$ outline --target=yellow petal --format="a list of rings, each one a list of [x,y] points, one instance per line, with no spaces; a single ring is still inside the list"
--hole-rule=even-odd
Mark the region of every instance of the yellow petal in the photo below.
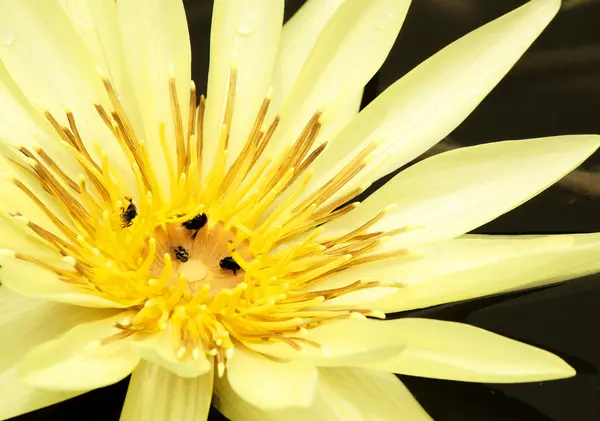
[[[191,379],[180,377],[157,365],[143,361],[133,371],[121,416],[119,421],[202,421],[206,419],[210,406],[213,384],[213,375],[212,371],[202,376]]]
[[[108,310],[97,310],[30,299],[17,294],[2,286],[0,290],[0,371],[7,369],[17,364],[28,350],[67,331],[81,323],[86,323],[101,319],[109,315]]]
[[[88,292],[65,282],[54,272],[27,261],[18,260],[11,250],[0,249],[0,274],[3,284],[8,288],[22,295],[34,298],[88,307],[109,308],[127,307],[127,304],[121,304]],[[64,269],[70,269],[69,264],[65,262],[60,262],[55,266]]]
[[[590,135],[574,135],[513,141],[496,142],[458,149],[431,157],[403,171],[365,200],[358,209],[325,226],[327,230],[352,229],[362,224],[385,208],[393,204],[397,205],[386,217],[372,227],[371,231],[388,230],[405,225],[415,227],[411,231],[395,236],[385,244],[385,248],[393,249],[433,241],[452,238],[468,232],[525,202],[551,185],[575,168],[600,146],[600,136]]]
[[[240,397],[256,407],[269,411],[292,407],[308,407],[312,404],[318,377],[317,368],[309,362],[303,361],[281,362],[266,358],[241,346],[236,348],[234,354],[227,364],[227,378],[233,389]]]
[[[363,307],[384,312],[398,312],[509,291],[553,283],[587,274],[600,270],[600,263],[596,257],[600,252],[600,237],[593,234],[595,241],[577,242],[578,235],[533,236],[477,236],[467,235],[454,240],[411,247],[412,256],[389,259],[366,265],[336,276],[322,283],[321,288],[341,287],[360,279],[370,278],[403,284],[401,288],[372,288],[348,294],[321,304],[317,308],[332,308]],[[595,265],[596,269],[584,266],[589,263]]]
[[[132,347],[142,358],[169,370],[179,376],[193,378],[206,373],[212,369],[212,364],[207,359],[203,351],[199,352],[196,359],[186,356],[184,360],[177,357],[175,345],[172,340],[172,333],[170,326],[164,330],[146,337],[136,337],[132,342]]]
[[[159,136],[159,123],[165,123],[166,133],[173,158],[175,151],[174,129],[169,91],[169,79],[175,77],[178,101],[182,112],[182,124],[187,134],[188,110],[191,82],[191,52],[185,11],[181,0],[118,0],[117,5],[117,17],[125,59],[125,66],[131,76],[133,90],[140,108],[142,122],[146,136],[145,141],[153,168],[159,180],[168,180],[167,170]],[[162,183],[163,187],[168,191],[168,183]]]
[[[83,41],[94,61],[111,80],[115,87],[121,92],[123,73],[123,54],[119,37],[116,19],[116,2],[109,0],[57,0],[65,12]]]
[[[576,372],[560,358],[548,352],[478,328],[464,324],[426,319],[415,319],[407,318],[387,321],[372,321],[372,329],[388,335],[391,328],[382,326],[388,324],[393,326],[394,335],[397,341],[404,344],[402,351],[392,358],[380,360],[366,365],[366,367],[403,374],[434,378],[475,382],[507,383],[531,382],[572,377]]]
[[[0,164],[2,164],[2,172],[0,176],[0,211],[2,214],[1,229],[11,231],[15,229],[24,230],[29,221],[33,221],[45,229],[61,238],[64,236],[47,215],[36,204],[32,199],[19,188],[15,184],[13,180],[21,178],[14,169],[10,163],[0,155]],[[56,210],[55,215],[60,218],[64,217],[67,222],[67,226],[69,226],[68,214],[58,206],[56,206],[56,202],[40,185],[30,181],[30,177],[23,177],[24,181],[23,184],[31,191],[53,211]],[[19,215],[24,216],[15,218],[11,215]],[[10,225],[14,225],[11,229]]]
[[[425,307],[498,293],[551,284],[600,271],[600,263],[597,258],[600,251],[600,238],[595,234],[595,242],[591,244],[577,244],[576,237],[567,235],[525,239],[518,238],[499,240],[487,237],[480,237],[459,239],[463,246],[461,256],[454,260],[454,264],[465,265],[460,269],[425,278],[400,290],[395,294],[370,303],[368,307],[386,312],[393,312]],[[443,266],[447,258],[443,257],[444,261],[436,262],[436,265]],[[432,265],[433,259],[424,259]],[[595,268],[590,268],[587,264],[592,264]],[[472,257],[464,259],[467,254]],[[481,255],[483,259],[476,258]]]
[[[271,343],[259,342],[246,342],[245,345],[252,350],[284,360],[308,360],[319,366],[341,366],[360,365],[371,361],[375,358],[382,359],[397,355],[403,345],[398,339],[393,336],[394,326],[387,324],[378,325],[378,330],[373,330],[372,320],[351,317],[347,319],[325,324],[315,328],[299,332],[295,336],[306,339],[319,345],[315,346],[301,341],[301,350],[296,350],[287,344],[280,341],[275,341]],[[381,329],[388,329],[385,334]]]
[[[19,253],[23,253],[40,259],[48,263],[53,263],[60,262],[63,256],[58,251],[43,240],[32,230],[28,226],[28,219],[18,216],[14,217],[4,210],[0,210],[0,248],[6,248]],[[0,181],[0,188],[7,185]],[[4,197],[4,193],[0,196]],[[3,205],[8,205],[4,202]]]
[[[94,62],[110,80],[119,95],[127,115],[137,134],[142,138],[143,129],[141,124],[137,101],[134,96],[132,83],[124,63],[124,57],[117,20],[116,2],[112,0],[59,0],[59,3],[71,21],[74,27],[80,35]]]
[[[22,190],[14,182],[15,178],[21,182],[58,218],[70,229],[74,231],[75,227],[64,207],[58,204],[55,198],[42,188],[32,177],[25,175],[23,171],[19,171],[0,153],[0,227],[1,231],[17,229],[22,232],[27,230],[27,235],[31,236],[34,232],[26,226],[30,221],[64,240],[65,236],[62,232],[41,208]],[[40,235],[34,234],[38,242],[40,242]],[[0,143],[0,151],[5,146]],[[11,248],[9,243],[6,248]],[[16,217],[12,215],[21,215]]]
[[[73,110],[80,134],[89,151],[94,152],[96,144],[107,152],[115,165],[128,169],[128,161],[94,107],[94,102],[98,102],[108,108],[109,102],[96,68],[94,60],[58,2],[50,1],[23,0],[15,3],[9,0],[0,0],[0,8],[3,12],[0,16],[0,37],[3,41],[0,45],[0,57],[9,72],[25,95],[31,100],[38,102],[40,106],[50,111],[60,123],[69,126],[63,107]]]
[[[356,92],[363,87],[379,68],[387,56],[398,34],[411,0],[346,0],[335,12],[321,32],[305,62],[280,112],[281,121],[271,145],[275,145],[273,150],[282,150],[295,139],[315,111],[328,109],[343,92]]]
[[[211,30],[210,61],[205,121],[205,157],[211,162],[214,157],[223,121],[227,99],[230,72],[234,53],[238,68],[235,98],[235,110],[231,130],[228,152],[231,162],[241,150],[246,141],[264,98],[269,90],[283,19],[284,0],[222,0],[214,3]],[[211,166],[205,166],[207,171]]]
[[[559,358],[543,350],[464,324],[424,319],[409,318],[392,320],[382,320],[350,318],[298,333],[299,337],[321,344],[321,349],[315,350],[307,346],[299,352],[287,345],[273,344],[248,344],[252,349],[278,358],[290,360],[308,360],[319,366],[358,366],[417,376],[466,381],[503,383],[537,381],[569,377],[575,374],[573,369]]]
[[[28,385],[19,379],[15,368],[4,371],[0,371],[0,420],[7,420],[20,415],[42,408],[58,403],[76,396],[83,392],[48,391],[34,388]]]
[[[308,0],[302,6],[285,24],[281,33],[281,37],[272,80],[273,94],[269,116],[273,116],[276,111],[290,92],[304,63],[322,30],[331,18],[334,13],[345,0]]]
[[[335,138],[314,166],[315,175],[311,186],[319,186],[328,180],[369,144],[375,141],[382,143],[368,168],[362,172],[363,180],[373,181],[412,160],[441,140],[463,121],[510,69],[556,14],[560,5],[560,0],[536,0],[476,30],[455,42],[430,58],[390,87],[370,104]]]
[[[64,148],[60,147],[58,137],[48,129],[47,124],[29,102],[27,98],[20,90],[2,62],[0,62],[0,108],[2,112],[0,116],[0,144],[5,142],[14,146],[24,146],[33,149],[43,145],[45,151],[60,163],[62,169],[71,174],[75,173],[76,165],[65,153]],[[4,173],[10,172],[10,164],[3,162],[0,171]],[[2,155],[10,156],[9,148],[2,145]],[[16,158],[16,151],[12,151],[11,157]]]
[[[130,338],[108,341],[109,337],[123,332],[113,324],[129,316],[126,312],[122,314],[93,322],[80,324],[58,338],[39,345],[25,355],[20,365],[20,376],[24,381],[33,386],[46,389],[57,390],[87,390],[105,386],[115,383],[128,376],[139,361],[139,357],[130,348]]]
[[[563,252],[552,263],[548,262],[548,266],[544,269],[550,273],[545,273],[547,277],[539,276],[522,285],[517,289],[531,288],[585,276],[600,272],[600,262],[598,258],[600,243],[600,234],[596,233],[590,234],[582,234],[572,235],[574,241],[571,247]]]
[[[309,0],[301,7],[283,27],[279,48],[272,79],[273,95],[267,118],[267,122],[274,116],[291,90],[310,52],[322,30],[333,14],[345,0]],[[323,130],[319,133],[319,137],[335,134],[351,120],[358,112],[362,96],[362,86],[344,92],[335,101],[335,106],[328,112],[327,119],[322,118]]]
[[[319,382],[314,402],[309,408],[291,408],[283,410],[267,411],[251,406],[238,396],[225,379],[217,379],[215,385],[215,406],[232,421],[303,421],[310,420],[333,421],[396,421],[400,420],[413,421],[430,421],[431,419],[407,389],[394,374],[359,368],[320,368],[319,373]]]
[[[0,287],[0,419],[4,420],[74,397],[82,392],[50,391],[35,389],[18,378],[17,367],[24,354],[33,347],[62,334],[80,323],[85,323],[106,317],[106,311],[93,310],[77,307],[34,300],[16,294],[4,287]]]

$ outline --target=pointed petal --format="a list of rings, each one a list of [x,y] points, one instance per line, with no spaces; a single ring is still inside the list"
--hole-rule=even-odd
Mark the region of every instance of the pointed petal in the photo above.
[[[291,408],[283,410],[266,411],[252,406],[236,395],[225,379],[216,379],[216,385],[215,407],[232,421],[303,421],[313,419],[323,421],[394,421],[398,420],[423,421],[430,421],[431,419],[403,384],[393,374],[358,368],[329,368],[319,370],[318,390],[312,405],[307,408]]]
[[[383,320],[348,318],[302,332],[296,336],[322,345],[317,351],[307,346],[301,352],[276,343],[254,344],[247,345],[261,353],[288,360],[308,360],[319,366],[359,366],[417,376],[466,381],[504,383],[529,382],[569,377],[575,374],[574,370],[558,357],[545,351],[475,327],[458,323],[412,318]]]
[[[372,227],[372,231],[387,231],[404,225],[416,228],[392,238],[384,247],[390,249],[455,237],[474,229],[525,202],[551,185],[575,168],[595,151],[600,144],[600,136],[588,135],[575,135],[513,141],[496,142],[458,149],[434,156],[418,163],[399,174],[363,202],[359,208],[327,225],[327,230],[347,230],[359,226],[392,204],[398,204],[386,217]]]
[[[576,372],[560,358],[548,352],[466,324],[425,319],[407,318],[373,323],[372,330],[380,330],[378,325],[389,324],[395,328],[394,334],[398,341],[404,343],[404,348],[395,357],[376,361],[364,366],[380,370],[416,376],[472,382],[511,383],[531,382],[572,377]],[[386,328],[381,333],[390,331]]]
[[[20,159],[23,155],[19,153],[20,157],[11,150],[2,151],[6,145],[0,143],[0,229],[10,232],[16,230],[29,237],[33,236],[38,244],[43,241],[29,226],[30,221],[63,240],[67,240],[65,235],[48,215],[30,196],[17,186],[14,180],[18,180],[68,228],[74,231],[76,228],[64,207],[30,175],[25,173],[9,162],[9,158],[14,159],[21,164],[29,165]],[[7,238],[5,239],[7,249],[13,248]],[[31,249],[26,253],[31,255]],[[6,152],[5,156],[1,155]]]
[[[63,256],[53,247],[47,243],[34,233],[28,226],[29,220],[21,216],[13,216],[3,210],[0,210],[0,248],[6,248],[18,253],[26,254],[37,258],[48,263],[53,263],[60,262]],[[22,207],[30,211],[36,206],[32,204],[28,207]],[[0,189],[8,185],[0,181]],[[34,210],[33,215],[37,214]],[[2,205],[8,205],[6,202]],[[4,198],[4,193],[1,197]],[[37,220],[39,225],[39,218]]]
[[[246,346],[252,350],[284,360],[309,360],[319,366],[352,366],[371,362],[375,358],[384,359],[396,355],[404,345],[392,336],[395,327],[390,324],[378,325],[381,329],[374,331],[373,329],[372,320],[365,320],[363,316],[356,316],[329,323],[294,335],[307,340],[299,343],[302,350],[297,350],[286,343],[278,341],[268,342],[244,342]],[[386,328],[390,330],[386,334],[381,330]]]
[[[159,180],[168,180],[167,169],[159,135],[159,124],[164,122],[171,157],[175,156],[174,128],[169,90],[169,79],[174,76],[184,133],[187,133],[188,108],[191,84],[191,52],[185,11],[181,0],[118,0],[117,5],[117,16],[123,50],[127,52],[125,56],[125,66],[131,76],[133,88],[140,110],[143,127],[146,136],[145,141],[152,164]],[[168,190],[168,183],[163,184]]]
[[[401,287],[392,288],[388,287],[367,289],[339,297],[319,305],[318,308],[345,308],[352,307],[367,308],[388,313],[409,310],[515,290],[550,284],[600,271],[600,264],[596,257],[600,252],[600,237],[595,234],[583,235],[525,236],[479,236],[467,235],[454,240],[417,246],[410,251],[414,255],[385,260],[362,266],[324,282],[321,288],[341,287],[360,279],[377,279],[385,283],[390,282],[401,283]]]
[[[234,111],[229,144],[228,155],[231,162],[241,150],[249,135],[263,100],[266,96],[270,86],[279,40],[283,18],[284,0],[225,0],[215,2],[212,18],[209,74],[205,121],[205,157],[210,163],[214,158],[220,132],[223,124],[228,93],[230,71],[233,65],[233,57],[235,53],[238,68]]]
[[[132,349],[145,360],[161,366],[179,376],[189,378],[194,378],[206,373],[212,369],[212,364],[207,359],[203,351],[200,351],[196,359],[191,358],[181,359],[177,357],[175,346],[172,340],[173,337],[171,327],[171,325],[164,330],[146,337],[140,336],[136,336],[132,342]]]
[[[136,133],[143,139],[143,130],[137,102],[133,93],[133,87],[124,63],[124,52],[122,48],[117,19],[117,11],[116,2],[112,0],[59,0],[59,3],[69,18],[82,39],[91,56],[95,63],[109,79],[119,95],[124,107]]]
[[[4,11],[0,16],[0,36],[4,41],[0,46],[0,57],[10,74],[26,97],[49,110],[61,124],[69,126],[65,113],[64,108],[72,110],[83,141],[90,153],[94,153],[96,145],[107,152],[115,165],[120,168],[128,168],[128,162],[113,136],[96,111],[93,103],[98,102],[108,108],[109,101],[104,89],[93,59],[82,40],[58,2],[52,1],[40,3],[34,0],[25,0],[15,3],[9,0],[0,0],[0,9]]]
[[[84,392],[48,391],[34,388],[28,385],[18,378],[17,368],[13,368],[5,371],[0,371],[0,420],[7,420],[20,415],[61,402],[74,397]]]
[[[327,114],[320,121],[325,126],[325,130],[318,135],[317,139],[328,139],[338,134],[349,122],[353,120],[358,113],[361,105],[363,94],[363,87],[343,92],[335,101],[334,105],[328,110]]]
[[[149,362],[142,361],[133,372],[121,416],[119,421],[201,421],[206,419],[210,406],[213,384],[213,375],[212,371],[196,378],[186,378],[180,377],[170,371]]]
[[[20,365],[20,376],[25,382],[36,387],[54,390],[88,390],[105,386],[118,382],[130,374],[139,361],[139,357],[130,348],[130,338],[111,340],[106,339],[123,332],[114,326],[115,321],[121,321],[127,316],[127,312],[91,323],[80,324],[58,338],[39,345],[25,355]]]
[[[267,411],[293,407],[308,407],[312,403],[318,378],[318,371],[314,365],[306,361],[278,362],[241,347],[236,347],[234,355],[227,363],[227,378],[233,389],[240,397],[256,407]]]
[[[108,298],[93,294],[63,281],[59,275],[54,272],[29,262],[17,259],[14,252],[10,250],[0,249],[0,273],[4,286],[22,295],[34,298],[88,307],[111,308],[127,307],[129,304],[118,303]],[[55,267],[68,270],[73,269],[63,262],[57,261]],[[52,261],[47,263],[56,263]]]
[[[335,12],[319,35],[280,111],[281,121],[270,145],[277,150],[283,150],[289,142],[293,142],[314,113],[319,110],[326,112],[323,118],[327,119],[327,107],[336,106],[335,100],[344,92],[355,92],[362,89],[379,68],[387,56],[398,34],[411,0],[346,0]],[[325,125],[322,136],[327,137]]]
[[[393,312],[426,307],[444,303],[474,298],[497,293],[512,291],[555,283],[600,271],[600,263],[597,258],[600,248],[599,236],[595,235],[595,241],[584,244],[576,240],[578,236],[565,236],[561,235],[527,239],[513,239],[497,240],[487,237],[467,237],[459,241],[463,244],[461,256],[454,260],[456,264],[463,265],[471,260],[471,265],[432,277],[425,277],[421,281],[400,290],[395,294],[373,302],[368,306],[380,311]],[[471,254],[471,258],[482,254],[488,254],[481,260],[461,257]],[[440,266],[445,264],[439,261]],[[591,269],[588,264],[594,265]]]
[[[547,274],[546,277],[540,276],[535,278],[515,289],[521,289],[537,287],[593,274],[600,272],[600,262],[597,258],[600,246],[600,234],[596,233],[590,234],[580,234],[572,236],[574,240],[572,246],[551,263],[548,262],[547,270],[552,273]]]
[[[334,13],[345,0],[309,0],[301,7],[283,27],[279,48],[272,79],[273,95],[266,121],[271,121],[291,90],[304,64],[321,32]],[[328,113],[327,119],[320,120],[327,129],[328,134],[334,135],[350,121],[358,112],[362,97],[363,90],[361,85],[344,93],[335,101],[336,105]]]
[[[59,335],[82,323],[87,323],[101,319],[110,314],[105,310],[98,310],[41,301],[27,298],[13,292],[3,286],[0,289],[0,371],[10,368],[19,362],[26,351]]]
[[[370,104],[332,141],[328,148],[314,165],[315,176],[311,184],[316,188],[328,180],[369,144],[375,141],[381,143],[368,168],[361,173],[362,182],[371,182],[411,161],[441,140],[462,122],[505,75],[551,20],[559,9],[560,0],[535,0],[470,33],[434,55],[390,87]]]
[[[4,287],[0,287],[0,419],[7,419],[68,399],[77,395],[82,392],[48,391],[35,389],[18,378],[17,366],[25,353],[31,348],[62,334],[80,323],[85,323],[106,317],[107,312],[34,300],[16,294]]]
[[[121,91],[123,73],[123,54],[119,37],[116,18],[116,2],[109,0],[57,0],[71,21],[74,28],[81,37],[93,60],[111,80],[115,87]]]
[[[29,102],[27,98],[19,88],[0,60],[0,110],[0,140],[15,147],[24,146],[33,149],[43,145],[45,151],[61,164],[62,169],[70,173],[74,173],[76,167],[74,162],[68,158],[60,146],[58,137],[48,129],[47,124]],[[3,173],[9,172],[10,164],[5,166],[3,161],[1,169]],[[3,155],[9,151],[2,150]]]
[[[281,33],[280,43],[272,79],[273,95],[269,114],[272,118],[291,90],[304,64],[321,32],[334,13],[345,0],[308,0],[302,6],[285,24]]]

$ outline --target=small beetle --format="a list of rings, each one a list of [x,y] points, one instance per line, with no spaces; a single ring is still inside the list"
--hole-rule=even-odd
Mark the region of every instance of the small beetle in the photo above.
[[[220,260],[219,265],[221,269],[229,270],[233,271],[234,275],[234,276],[238,273],[236,272],[242,268],[239,265],[231,256],[228,256]]]
[[[121,216],[122,228],[130,227],[134,218],[138,215],[136,206],[133,203],[130,197],[125,198],[129,203],[127,208],[121,208]]]
[[[173,252],[175,256],[176,259],[182,262],[187,262],[189,258],[189,254],[187,250],[183,247],[182,246],[178,246],[173,248]]]
[[[193,232],[192,237],[193,240],[201,228],[205,226],[207,222],[207,217],[205,213],[201,213],[203,214],[198,214],[191,219],[182,223],[183,227]]]

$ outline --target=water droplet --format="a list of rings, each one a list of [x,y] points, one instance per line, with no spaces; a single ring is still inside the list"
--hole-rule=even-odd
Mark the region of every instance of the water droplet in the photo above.
[[[10,34],[3,36],[3,42],[5,46],[10,46],[14,44],[15,40],[15,39],[14,35]]]
[[[383,15],[379,21],[375,24],[375,28],[379,30],[384,30],[388,29],[389,25],[393,23],[394,19],[394,15],[392,12],[388,12],[384,14]]]
[[[248,35],[253,32],[255,28],[254,15],[252,12],[248,12],[248,13],[241,17],[238,22],[237,28],[237,32],[241,35]]]

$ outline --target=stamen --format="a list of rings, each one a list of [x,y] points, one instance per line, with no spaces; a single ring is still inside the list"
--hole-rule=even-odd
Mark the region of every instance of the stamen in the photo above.
[[[203,145],[204,133],[203,135],[204,127],[203,123],[205,111],[205,99],[204,95],[201,95],[199,104],[197,108],[196,138],[197,144],[196,151],[197,155],[198,167],[198,174],[202,174],[203,156]]]
[[[120,332],[96,343],[97,347],[138,334],[155,334],[162,331],[172,333],[173,349],[179,360],[198,359],[203,353],[215,363],[218,376],[222,375],[236,347],[245,342],[282,342],[299,351],[307,346],[321,348],[319,344],[300,337],[308,329],[347,318],[384,317],[382,313],[360,308],[323,308],[318,305],[357,290],[400,285],[378,280],[349,280],[348,284],[334,289],[326,284],[332,275],[369,262],[410,254],[407,250],[382,251],[381,245],[390,238],[415,227],[398,227],[387,230],[376,230],[390,209],[385,209],[359,227],[332,238],[323,238],[324,225],[351,212],[358,204],[352,202],[368,187],[351,185],[367,165],[378,145],[374,141],[359,153],[325,184],[311,191],[312,166],[328,145],[319,138],[322,114],[317,109],[296,139],[290,139],[287,149],[274,156],[264,154],[280,123],[277,116],[263,128],[271,101],[271,90],[263,101],[239,154],[228,167],[230,134],[235,111],[237,68],[234,54],[219,138],[205,140],[218,143],[210,169],[203,158],[205,98],[200,96],[198,106],[195,84],[190,84],[188,104],[180,103],[175,77],[167,79],[173,131],[167,134],[165,122],[155,122],[168,180],[158,179],[153,166],[161,165],[136,133],[122,103],[109,78],[100,75],[111,105],[94,104],[98,117],[106,125],[130,166],[123,175],[123,168],[111,161],[111,147],[82,139],[74,113],[65,109],[68,126],[64,126],[47,110],[44,115],[81,168],[72,175],[43,149],[20,147],[21,159],[8,159],[29,177],[27,185],[17,179],[9,179],[55,224],[57,231],[13,213],[25,234],[58,252],[56,265],[18,252],[13,257],[52,271],[63,281],[83,291],[110,299],[128,307],[132,314],[114,325]],[[30,189],[29,182],[36,183],[41,190]],[[133,174],[133,186],[124,183]],[[161,190],[168,181],[169,194]],[[54,203],[44,203],[48,195]]]
[[[234,107],[235,103],[235,97],[237,81],[237,56],[233,53],[232,62],[232,66],[230,70],[228,92],[224,118],[223,125],[230,129],[233,118]],[[227,150],[229,145],[229,133],[226,137],[225,142],[223,149]]]
[[[251,152],[258,142],[258,136],[262,125],[266,116],[271,99],[270,94],[264,99],[250,134],[242,150],[232,165],[222,183],[219,194],[221,195],[225,193],[228,188],[232,186],[232,182],[236,177],[244,165],[244,163],[249,162]],[[236,186],[242,182],[250,169],[251,165],[246,165],[245,170],[241,175],[241,177],[235,185]]]
[[[62,180],[66,182],[69,187],[74,190],[78,193],[80,193],[78,185],[68,176],[66,174],[46,153],[42,148],[37,148],[36,152],[42,159],[53,171],[59,175]]]
[[[181,118],[181,110],[179,104],[175,82],[175,80],[172,76],[169,80],[169,90],[171,102],[172,116],[174,126],[176,146],[178,162],[177,163],[178,173],[182,173],[184,170],[186,158],[186,151],[183,128],[183,124]]]
[[[34,194],[21,182],[19,180],[13,179],[13,183],[29,197],[51,220],[59,229],[63,233],[73,241],[76,237],[76,236],[51,210]]]

